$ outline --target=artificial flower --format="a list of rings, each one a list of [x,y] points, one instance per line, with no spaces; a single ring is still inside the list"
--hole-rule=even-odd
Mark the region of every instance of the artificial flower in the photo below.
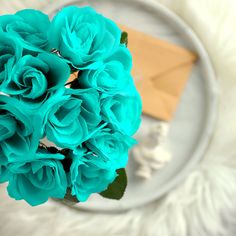
[[[64,159],[64,156],[60,154],[51,154],[44,150],[39,150],[34,156],[30,157],[24,162],[15,162],[8,165],[9,172],[11,175],[9,178],[9,184],[7,188],[9,196],[17,200],[21,200],[23,199],[31,205],[36,206],[43,203],[47,201],[49,197],[61,199],[65,196],[67,188],[67,181],[66,174],[64,170],[63,166],[60,160]]]
[[[91,7],[85,7],[81,8],[74,6],[70,6],[64,8],[53,18],[50,29],[48,34],[49,36],[50,47],[58,50],[61,56],[68,60],[73,66],[79,69],[96,69],[100,67],[105,59],[114,52],[120,44],[121,32],[117,25],[112,21],[99,14]]]
[[[131,136],[136,132],[140,125],[141,121],[141,113],[142,109],[141,102],[139,95],[137,93],[135,96],[131,96],[125,95],[117,94],[113,96],[104,96],[104,97],[101,101],[101,111],[103,119],[107,122],[111,124],[112,127],[116,130],[116,129],[125,134]]]
[[[110,162],[113,168],[118,169],[123,168],[127,165],[128,157],[128,151],[135,143],[136,145],[136,141],[130,137],[126,135],[124,135],[119,132],[111,130],[108,128],[104,128],[106,129],[102,129],[97,132],[87,141],[85,145],[94,153],[98,155],[99,157],[105,161]]]
[[[48,45],[47,35],[47,31],[50,26],[50,21],[48,16],[40,11],[31,9],[26,9],[19,11],[15,14],[4,15],[0,16],[0,31],[6,32],[10,35],[17,38],[29,47],[34,50],[47,49]]]
[[[31,55],[26,55],[21,58],[13,65],[7,64],[6,67],[7,75],[7,79],[5,85],[2,89],[2,91],[13,96],[17,96],[19,99],[32,105],[39,105],[47,99],[49,95],[56,92],[61,89],[64,89],[65,84],[68,79],[70,75],[70,69],[68,65],[61,59],[55,55],[46,52],[44,53],[39,53],[36,57]]]
[[[112,166],[110,162],[106,162],[99,156],[95,155],[92,153],[86,153],[86,150],[82,149],[76,149],[71,153],[72,162],[69,175],[71,186],[71,195],[76,196],[79,201],[83,202],[87,200],[91,194],[96,193],[102,192],[108,187],[110,183],[112,183],[117,175],[115,170]]]
[[[33,117],[31,118],[28,112],[26,107],[17,100],[11,97],[3,95],[0,95],[0,145],[1,151],[9,162],[18,161],[19,159],[26,158],[30,153],[34,153],[37,148],[39,142],[41,126],[36,123]]]
[[[101,121],[100,109],[99,102],[99,96],[96,90],[92,89],[74,90],[76,89],[67,89],[64,95],[57,99],[47,108],[45,118],[45,133],[48,139],[53,142],[58,146],[64,148],[74,148],[78,146],[88,138],[94,131],[97,127]]]
[[[95,88],[102,93],[114,94],[118,92],[123,90],[129,83],[132,78],[130,72],[132,65],[132,59],[131,55],[127,47],[121,45],[112,55],[105,60],[103,65],[101,65],[98,69],[94,70],[84,70],[81,74],[79,81],[80,85],[86,88],[90,87]]]
[[[1,88],[3,87],[5,82],[7,79],[6,66],[10,64],[11,65],[15,64],[18,59],[22,57],[22,55],[23,49],[21,44],[10,35],[6,33],[0,32],[0,91],[2,90]]]

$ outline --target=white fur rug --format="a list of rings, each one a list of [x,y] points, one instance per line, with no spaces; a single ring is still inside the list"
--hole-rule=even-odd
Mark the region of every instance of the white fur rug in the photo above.
[[[225,236],[236,235],[236,112],[236,32],[235,28],[236,16],[236,1],[229,0],[159,0],[178,14],[192,27],[201,39],[209,53],[215,68],[221,89],[221,94],[218,119],[214,137],[202,162],[187,178],[185,182],[162,199],[151,204],[125,213],[110,215],[81,212],[75,211],[59,204],[51,203],[36,208],[32,208],[23,203],[15,202],[7,198],[3,185],[0,189],[0,236],[43,236],[52,235],[59,236],[64,235],[102,236],[106,235],[113,236],[216,236]],[[47,0],[32,1],[28,0],[0,0],[0,13],[13,12],[17,9],[28,7],[40,8],[53,1]]]

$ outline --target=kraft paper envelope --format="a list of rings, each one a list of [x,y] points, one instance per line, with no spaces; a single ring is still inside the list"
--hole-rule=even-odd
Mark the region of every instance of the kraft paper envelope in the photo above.
[[[177,107],[180,98],[187,81],[193,65],[197,58],[195,54],[185,49],[162,40],[150,36],[141,32],[122,26],[120,28],[128,33],[128,45],[133,57],[133,64],[134,64],[132,73],[134,77],[137,88],[141,94],[143,105],[143,113],[158,119],[167,121],[171,120]]]

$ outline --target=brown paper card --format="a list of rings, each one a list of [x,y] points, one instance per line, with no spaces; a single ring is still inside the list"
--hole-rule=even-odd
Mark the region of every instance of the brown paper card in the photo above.
[[[167,42],[129,28],[125,26],[121,26],[121,30],[128,32],[128,46],[133,56],[133,64],[134,64],[132,73],[134,77],[137,88],[141,94],[143,105],[143,113],[158,119],[167,121],[171,120],[173,116],[192,68],[193,63],[197,60],[197,55],[185,49]]]

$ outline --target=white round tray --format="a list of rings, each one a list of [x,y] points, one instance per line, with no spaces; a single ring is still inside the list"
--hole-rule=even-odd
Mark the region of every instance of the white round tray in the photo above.
[[[174,118],[172,122],[167,144],[169,149],[173,155],[173,160],[162,170],[154,174],[152,179],[147,181],[143,181],[134,174],[136,166],[131,156],[128,168],[128,178],[129,182],[127,190],[123,199],[118,201],[104,199],[95,193],[86,203],[80,203],[73,207],[86,210],[103,211],[119,211],[126,210],[146,204],[161,197],[182,182],[187,175],[198,163],[203,157],[212,135],[217,114],[217,108],[218,86],[210,60],[202,44],[189,26],[173,13],[158,3],[154,0],[145,1],[137,0],[103,0],[95,1],[91,0],[85,1],[73,0],[75,1],[63,1],[53,4],[45,9],[45,12],[52,16],[61,8],[67,5],[76,5],[80,6],[89,5],[93,7],[103,14],[119,23],[124,24],[133,28],[192,50],[198,54],[199,59],[194,67]],[[143,127],[156,121],[144,117],[142,126],[139,132],[145,131]]]

